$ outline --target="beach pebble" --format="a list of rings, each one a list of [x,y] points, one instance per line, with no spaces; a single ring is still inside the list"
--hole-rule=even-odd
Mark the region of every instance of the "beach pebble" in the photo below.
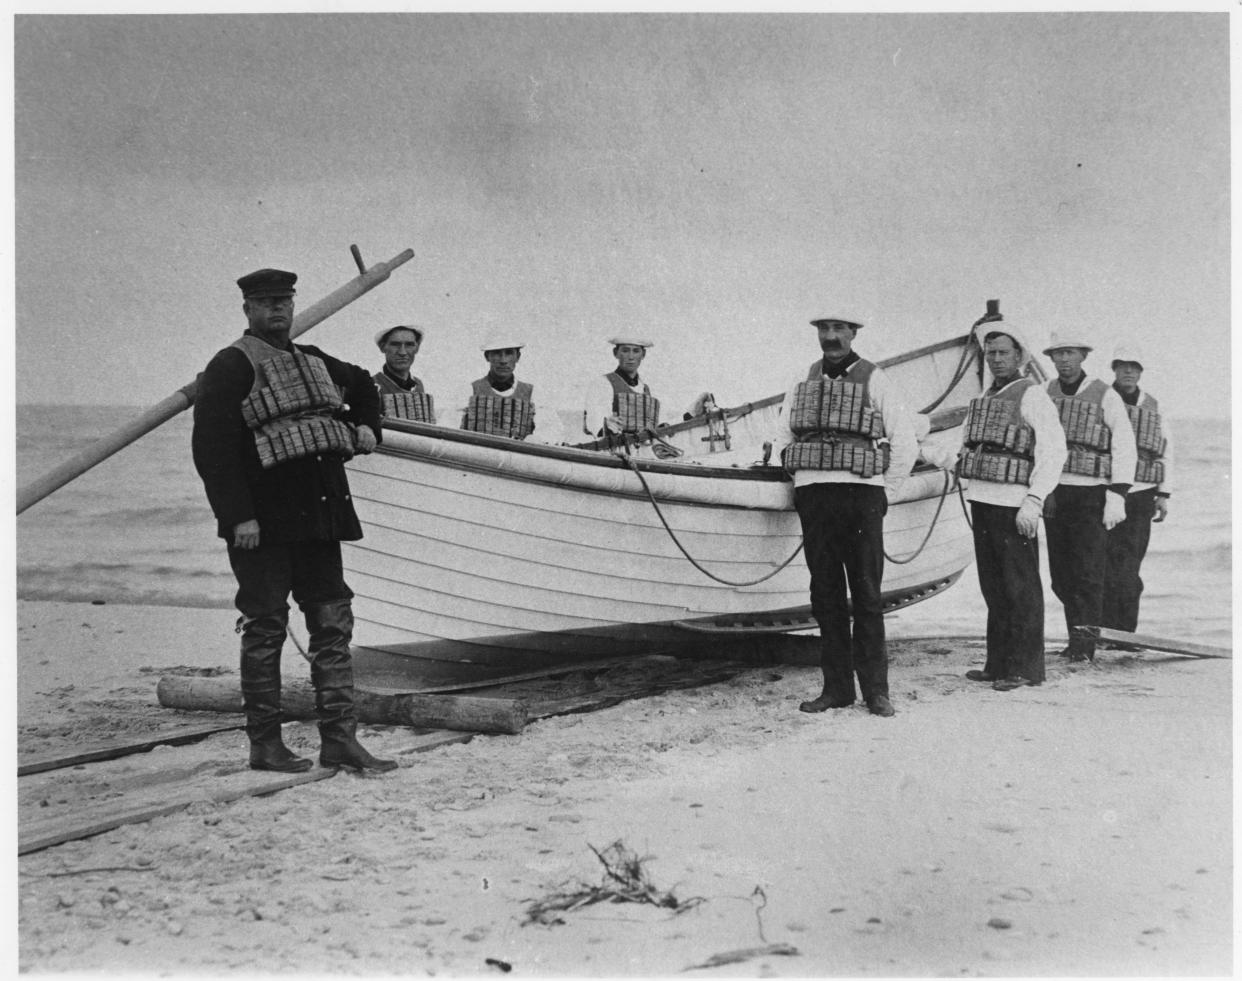
[[[999,930],[1006,930],[1011,928],[1012,924],[1010,920],[1003,918],[995,917],[988,920],[987,925],[988,927]]]
[[[74,906],[76,901],[73,897],[65,894],[58,894],[56,898],[57,906],[60,908],[70,908]]]
[[[167,922],[166,928],[167,932],[175,936],[178,936],[182,934],[184,930],[184,926],[181,922],[174,920]]]

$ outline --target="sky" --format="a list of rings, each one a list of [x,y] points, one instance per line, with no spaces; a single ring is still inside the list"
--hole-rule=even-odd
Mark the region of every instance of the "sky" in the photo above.
[[[535,384],[535,404],[574,407],[582,386],[615,366],[607,339],[625,329],[654,339],[642,373],[665,404],[680,408],[705,389],[726,406],[775,394],[819,354],[810,319],[833,314],[863,321],[855,350],[873,360],[965,333],[991,298],[1036,339],[1068,334],[1095,347],[1085,367],[1108,378],[1114,344],[1138,342],[1148,362],[1143,384],[1173,417],[1225,417],[1230,411],[1229,13],[1210,4],[1199,12],[536,14],[434,13],[70,16],[19,12],[14,27],[15,387],[17,402],[152,405],[186,383],[245,327],[236,278],[263,265],[298,272],[298,303],[305,307],[356,276],[350,244],[371,264],[412,248],[416,256],[385,283],[300,339],[376,371],[382,360],[371,339],[378,328],[412,321],[428,329],[415,369],[440,405],[464,402],[469,382],[486,371],[480,345],[500,334],[524,345],[518,376]]]

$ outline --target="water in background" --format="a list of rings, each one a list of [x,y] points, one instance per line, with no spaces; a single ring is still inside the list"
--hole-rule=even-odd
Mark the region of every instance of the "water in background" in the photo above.
[[[190,413],[179,415],[21,514],[15,524],[18,598],[230,608],[235,585],[190,455]],[[1139,631],[1212,645],[1231,642],[1231,453],[1229,421],[1180,423],[1176,479],[1169,520],[1153,527],[1151,546],[1142,570],[1146,583]],[[41,476],[89,444],[135,418],[142,410],[131,408],[22,405],[16,413],[18,487]],[[903,610],[889,619],[891,635],[982,634],[986,615],[972,566],[947,593]],[[1044,557],[1048,638],[1065,637],[1063,614],[1049,586]]]

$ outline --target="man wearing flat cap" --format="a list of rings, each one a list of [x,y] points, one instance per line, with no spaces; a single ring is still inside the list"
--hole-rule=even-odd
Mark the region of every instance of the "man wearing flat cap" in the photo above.
[[[655,344],[650,340],[632,333],[617,334],[608,340],[617,363],[616,367],[589,385],[584,395],[583,429],[586,434],[595,436],[628,434],[633,437],[659,427],[660,401],[652,394],[649,385],[640,379],[639,370],[647,352]]]
[[[382,329],[375,336],[375,343],[385,357],[385,365],[373,377],[380,396],[382,416],[389,418],[402,418],[420,422],[435,423],[433,400],[426,391],[422,380],[412,374],[412,366],[419,351],[427,329],[417,325],[400,325]]]
[[[1171,439],[1168,422],[1161,414],[1157,400],[1138,386],[1143,374],[1143,356],[1137,344],[1123,343],[1116,347],[1111,365],[1114,376],[1113,387],[1125,405],[1136,440],[1137,462],[1134,481],[1126,497],[1126,519],[1107,532],[1105,582],[1101,626],[1133,633],[1137,629],[1141,593],[1144,587],[1140,572],[1150,540],[1152,522],[1160,523],[1167,517],[1173,467]]]
[[[1051,359],[1057,375],[1045,387],[1056,408],[1065,434],[1067,456],[1058,485],[1046,501],[1044,513],[1051,587],[1064,608],[1069,644],[1060,654],[1075,663],[1094,659],[1097,639],[1083,627],[1101,626],[1106,562],[1106,534],[1126,518],[1126,496],[1135,478],[1137,458],[1135,437],[1122,399],[1107,383],[1086,373],[1082,365],[1092,348],[1079,335],[1054,332],[1044,354]]]
[[[793,477],[794,502],[801,521],[805,558],[810,574],[810,604],[821,635],[822,694],[800,705],[801,711],[815,713],[852,706],[856,699],[855,680],[871,715],[892,717],[882,601],[884,558],[883,524],[889,501],[896,498],[919,453],[913,417],[880,367],[859,357],[851,348],[862,322],[853,318],[834,316],[813,320],[822,356],[789,383],[772,440],[781,450],[782,465]]]
[[[471,382],[471,390],[462,419],[462,429],[520,440],[529,436],[535,429],[535,407],[533,401],[533,384],[516,380],[516,367],[520,359],[524,343],[507,334],[496,334],[482,344],[483,355],[489,366],[488,374]]]
[[[287,634],[289,595],[304,614],[309,639],[308,652],[321,740],[320,765],[365,771],[395,770],[396,762],[373,758],[357,741],[351,651],[353,594],[343,579],[340,542],[362,538],[343,463],[356,453],[371,453],[381,436],[378,394],[366,369],[332,358],[314,346],[292,344],[295,273],[262,268],[238,280],[248,327],[242,337],[216,354],[198,378],[191,449],[236,580],[241,683],[252,769],[291,772],[309,769],[312,761],[292,754],[281,736],[281,650]]]

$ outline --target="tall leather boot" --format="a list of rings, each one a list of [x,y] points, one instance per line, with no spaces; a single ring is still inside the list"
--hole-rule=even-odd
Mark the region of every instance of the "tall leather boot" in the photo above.
[[[352,638],[353,616],[349,599],[305,607],[312,681],[316,694],[316,708],[321,739],[320,765],[327,767],[348,767],[357,771],[386,772],[397,768],[397,761],[376,759],[356,739],[357,728],[350,643]]]
[[[301,772],[311,768],[313,761],[294,755],[283,742],[281,734],[281,682],[280,663],[281,649],[286,636],[287,610],[277,614],[238,621],[241,638],[240,674],[247,733],[250,742],[249,763],[251,769],[281,772]]]

